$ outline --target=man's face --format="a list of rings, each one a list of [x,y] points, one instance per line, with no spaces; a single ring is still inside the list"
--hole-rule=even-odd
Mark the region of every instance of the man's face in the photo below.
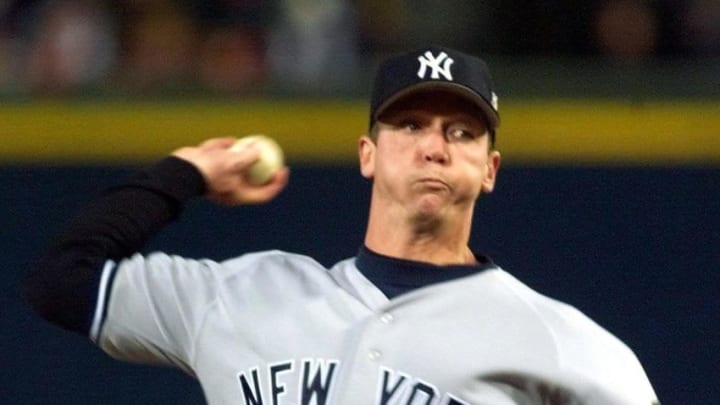
[[[375,197],[390,209],[397,208],[412,211],[411,214],[435,216],[440,213],[471,212],[475,201],[481,193],[492,191],[500,161],[499,153],[491,149],[487,125],[476,107],[460,97],[445,92],[430,92],[417,94],[398,101],[388,108],[377,120],[377,140],[373,143],[367,136],[360,140],[361,170],[364,176],[373,179],[373,192]]]

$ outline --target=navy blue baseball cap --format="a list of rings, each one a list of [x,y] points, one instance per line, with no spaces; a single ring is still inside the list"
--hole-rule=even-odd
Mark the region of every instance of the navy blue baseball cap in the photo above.
[[[499,126],[498,99],[494,91],[488,66],[482,59],[450,48],[431,46],[391,57],[381,63],[375,77],[371,99],[370,114],[370,123],[371,127],[382,113],[396,101],[415,92],[442,90],[461,96],[476,105],[480,110],[489,127],[490,133],[494,136],[495,129]]]

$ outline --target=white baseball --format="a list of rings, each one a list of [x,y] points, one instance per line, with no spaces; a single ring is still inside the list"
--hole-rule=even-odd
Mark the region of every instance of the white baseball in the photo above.
[[[251,143],[255,143],[260,151],[258,159],[249,167],[246,173],[247,178],[250,183],[256,185],[266,184],[274,175],[279,170],[284,166],[284,154],[282,149],[276,141],[265,135],[257,134],[243,137],[239,139],[231,146],[230,150],[235,151],[240,151],[244,149]]]

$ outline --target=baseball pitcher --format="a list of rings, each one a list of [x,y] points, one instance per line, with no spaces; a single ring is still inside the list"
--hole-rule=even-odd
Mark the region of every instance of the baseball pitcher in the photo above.
[[[538,404],[649,405],[659,402],[636,355],[616,337],[572,307],[533,290],[468,245],[475,205],[480,196],[493,191],[502,158],[494,143],[499,122],[498,101],[486,64],[480,59],[452,49],[431,47],[391,57],[379,66],[370,102],[369,131],[357,141],[361,175],[373,182],[366,233],[357,255],[327,268],[305,255],[279,251],[248,252],[226,261],[181,257],[161,252],[144,255],[138,253],[158,230],[175,219],[191,199],[204,196],[227,206],[270,202],[288,182],[288,169],[281,168],[263,185],[248,181],[247,172],[261,154],[256,146],[234,149],[234,138],[211,139],[197,146],[184,147],[95,199],[78,214],[55,240],[26,279],[26,297],[31,306],[47,320],[88,337],[108,354],[123,361],[176,366],[198,380],[209,404],[380,405]]]

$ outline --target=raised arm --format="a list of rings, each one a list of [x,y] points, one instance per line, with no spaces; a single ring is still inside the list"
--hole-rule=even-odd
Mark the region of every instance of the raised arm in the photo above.
[[[107,190],[80,211],[38,259],[25,279],[24,286],[26,299],[29,305],[45,319],[66,329],[87,336],[96,302],[101,270],[108,260],[119,260],[138,251],[164,226],[178,217],[186,203],[192,198],[204,195],[221,204],[230,205],[265,203],[275,197],[287,184],[288,172],[286,168],[277,173],[270,183],[260,186],[250,185],[244,178],[244,172],[259,154],[252,146],[240,151],[229,150],[235,138],[219,138],[209,140],[197,146],[180,148],[163,160],[131,177],[127,182]]]

